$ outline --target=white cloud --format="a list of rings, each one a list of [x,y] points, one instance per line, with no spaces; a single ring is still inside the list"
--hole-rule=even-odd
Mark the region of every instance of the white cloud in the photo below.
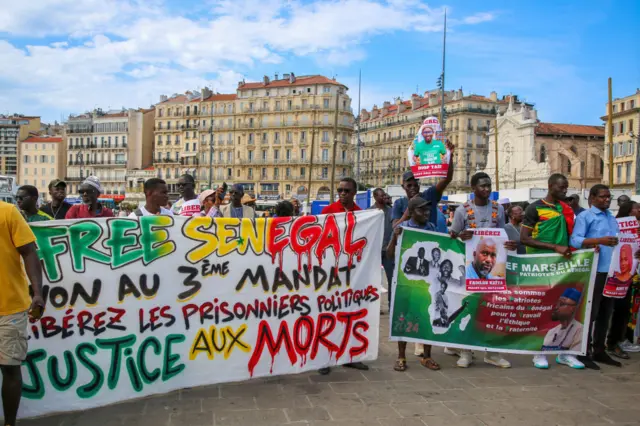
[[[495,16],[493,13],[489,13],[486,12],[482,13],[477,13],[477,14],[466,17],[462,20],[463,23],[468,24],[477,24],[494,20]]]
[[[212,83],[219,90],[233,91],[242,74],[262,76],[261,65],[279,63],[290,57],[307,57],[327,66],[345,66],[366,57],[365,45],[372,36],[400,31],[441,31],[443,8],[432,9],[419,0],[315,0],[302,2],[297,0],[213,0],[209,3],[193,5],[179,3],[175,8],[158,0],[40,0],[9,2],[0,15],[0,32],[10,35],[0,40],[0,57],[4,58],[0,72],[0,90],[9,94],[11,109],[30,111],[42,107],[51,109],[77,112],[107,103],[131,106],[145,105],[162,93],[177,92]],[[42,41],[22,48],[11,42],[13,36],[42,37]],[[491,14],[485,13],[463,18],[459,25],[472,24],[491,19]]]

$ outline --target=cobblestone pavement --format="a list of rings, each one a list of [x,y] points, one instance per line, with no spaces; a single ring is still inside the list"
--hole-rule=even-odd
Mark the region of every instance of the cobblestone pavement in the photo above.
[[[151,426],[245,426],[296,425],[331,426],[469,426],[601,425],[640,424],[640,354],[635,355],[620,368],[604,367],[602,371],[578,371],[553,363],[547,371],[536,370],[532,365],[530,356],[510,356],[512,369],[501,369],[482,363],[482,354],[476,353],[476,364],[467,369],[456,368],[454,357],[444,355],[441,348],[434,348],[434,356],[443,368],[438,372],[430,371],[420,365],[417,358],[410,357],[408,370],[402,373],[393,371],[392,366],[396,356],[396,344],[388,341],[388,315],[382,315],[379,359],[369,364],[372,369],[366,373],[337,366],[329,376],[321,376],[314,372],[190,389],[81,412],[52,416],[19,422],[19,426],[103,426],[126,425]],[[413,352],[413,345],[409,345],[408,352]]]

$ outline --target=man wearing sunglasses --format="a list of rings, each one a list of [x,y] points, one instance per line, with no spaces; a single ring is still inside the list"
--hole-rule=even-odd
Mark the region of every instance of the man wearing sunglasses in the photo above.
[[[200,213],[201,209],[200,202],[196,193],[195,192],[195,181],[194,177],[188,174],[184,174],[179,179],[177,185],[178,191],[181,197],[179,200],[174,203],[171,209],[175,215],[185,216],[189,217]]]
[[[357,191],[357,184],[354,179],[347,177],[340,180],[337,191],[339,197],[338,201],[328,205],[322,210],[321,214],[334,214],[357,211],[362,209],[354,202]]]
[[[342,179],[339,183],[337,190],[339,196],[339,200],[327,206],[322,210],[321,214],[335,214],[359,211],[362,209],[354,202],[357,191],[357,184],[354,179],[347,177]],[[368,366],[361,362],[350,363],[344,364],[345,367],[352,368],[359,370],[369,370]],[[329,374],[331,371],[330,367],[325,367],[318,370],[321,375]]]
[[[100,217],[114,217],[112,210],[103,206],[98,201],[100,194],[103,193],[103,189],[99,180],[96,176],[89,176],[80,186],[78,191],[83,203],[73,205],[66,214],[65,219],[95,218]]]

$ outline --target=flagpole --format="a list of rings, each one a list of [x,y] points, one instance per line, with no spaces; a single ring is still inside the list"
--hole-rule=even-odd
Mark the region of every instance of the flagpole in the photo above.
[[[444,132],[445,126],[445,119],[446,121],[445,114],[445,66],[446,44],[446,10],[445,8],[444,17],[444,22],[443,45],[442,67],[441,82],[441,101],[440,122],[441,128]]]
[[[358,108],[356,120],[357,125],[356,129],[357,135],[357,163],[356,176],[356,180],[360,185],[360,166],[361,154],[360,127],[361,123],[360,122],[361,118],[360,114],[361,108],[360,100],[361,102],[361,69],[359,75],[359,79],[358,102]]]

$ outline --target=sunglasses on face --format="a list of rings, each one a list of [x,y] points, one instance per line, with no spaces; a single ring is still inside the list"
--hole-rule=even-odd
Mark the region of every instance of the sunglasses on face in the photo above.
[[[351,191],[350,189],[342,188],[338,188],[337,191],[339,193],[350,193]]]
[[[26,198],[29,198],[29,196],[16,196],[16,200],[18,201],[22,201]]]

